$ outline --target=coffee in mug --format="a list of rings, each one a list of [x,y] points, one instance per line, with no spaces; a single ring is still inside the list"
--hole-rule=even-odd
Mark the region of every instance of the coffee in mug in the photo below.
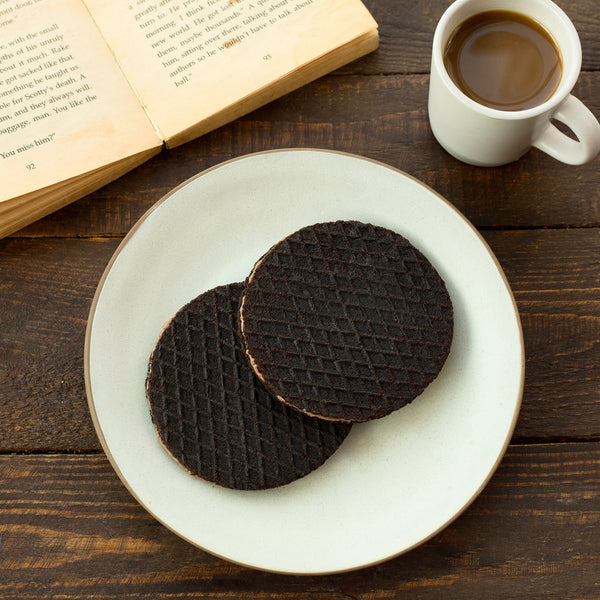
[[[460,160],[477,166],[498,166],[517,160],[531,148],[535,147],[563,162],[576,165],[592,161],[600,152],[600,124],[594,114],[571,93],[581,69],[581,45],[575,28],[566,14],[551,0],[455,0],[443,14],[436,28],[433,40],[428,106],[429,119],[434,136],[447,151]],[[559,121],[575,134],[575,140],[554,123]]]
[[[483,105],[500,110],[521,110],[531,108],[548,100],[556,90],[561,78],[562,70],[561,52],[549,31],[540,23],[523,14],[505,10],[490,10],[473,15],[460,24],[451,34],[444,51],[444,65],[449,75],[460,90],[470,98]]]

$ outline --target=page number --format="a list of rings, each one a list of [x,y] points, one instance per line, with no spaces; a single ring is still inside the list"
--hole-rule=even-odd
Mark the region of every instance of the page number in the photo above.
[[[36,165],[33,163],[29,163],[31,164],[27,164],[26,167],[27,170],[32,170],[36,169]]]
[[[263,60],[266,61],[268,61],[272,59],[272,56],[269,54],[267,54],[263,56]]]

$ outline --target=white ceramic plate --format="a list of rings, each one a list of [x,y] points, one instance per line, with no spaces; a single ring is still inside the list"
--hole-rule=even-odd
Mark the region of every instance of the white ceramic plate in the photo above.
[[[87,391],[92,418],[107,455],[126,487],[153,516],[184,539],[216,555],[247,566],[277,572],[311,574],[344,571],[377,563],[413,548],[435,534],[462,512],[484,487],[503,456],[515,424],[521,400],[524,369],[522,334],[514,299],[498,263],[478,233],[449,203],[413,178],[380,163],[345,154],[314,150],[290,150],[255,154],[230,161],[196,176],[170,193],[140,220],[121,244],[103,275],[92,305],[86,337],[85,363]],[[455,335],[448,360],[437,380],[412,404],[383,419],[355,426],[338,451],[321,467],[304,478],[275,490],[245,492],[225,489],[190,476],[168,456],[156,438],[144,392],[148,357],[164,323],[186,302],[214,286],[244,280],[256,260],[275,242],[305,225],[339,219],[354,219],[387,227],[404,235],[430,259],[447,283],[455,311]]]

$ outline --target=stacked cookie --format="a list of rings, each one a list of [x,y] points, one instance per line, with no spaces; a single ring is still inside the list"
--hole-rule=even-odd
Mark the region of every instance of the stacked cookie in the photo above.
[[[183,307],[165,326],[150,359],[146,387],[152,418],[162,445],[189,473],[234,489],[264,489],[286,484],[309,473],[328,459],[349,433],[352,423],[379,418],[410,403],[436,378],[448,355],[453,333],[453,309],[445,283],[425,256],[400,235],[388,229],[354,221],[320,223],[298,230],[275,245],[258,261],[244,283],[235,283],[210,290]]]

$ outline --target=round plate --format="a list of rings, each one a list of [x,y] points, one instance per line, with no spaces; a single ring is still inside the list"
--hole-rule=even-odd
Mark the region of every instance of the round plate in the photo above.
[[[339,572],[378,563],[415,547],[438,532],[462,512],[484,487],[502,458],[515,425],[521,401],[524,367],[522,332],[514,300],[500,266],[479,234],[451,204],[416,180],[386,165],[352,155],[316,150],[285,150],[248,155],[208,170],[170,192],[141,219],[122,242],[103,275],[92,305],[86,336],[85,361],[86,388],[93,421],[108,458],[128,489],[152,515],[175,533],[208,552],[246,566],[283,573],[312,574]],[[438,378],[412,404],[384,418],[354,426],[346,441],[324,465],[304,478],[282,487],[264,491],[234,491],[189,476],[161,447],[152,423],[144,390],[148,358],[164,323],[185,303],[214,286],[244,280],[257,259],[276,242],[305,225],[338,219],[363,221],[387,227],[405,236],[429,258],[447,283],[455,311],[455,333],[449,357]]]

